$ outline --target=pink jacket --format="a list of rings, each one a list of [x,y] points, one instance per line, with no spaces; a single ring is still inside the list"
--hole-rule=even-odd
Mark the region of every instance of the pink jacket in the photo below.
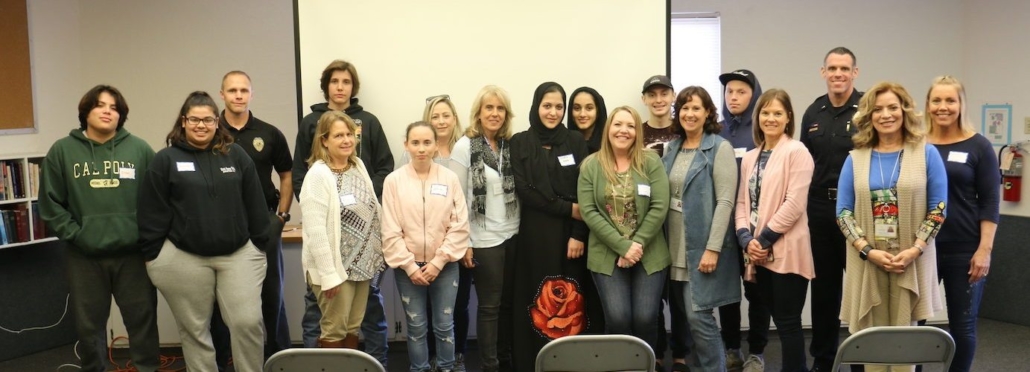
[[[402,269],[409,275],[419,269],[417,262],[428,262],[442,270],[447,263],[457,261],[464,256],[469,246],[469,227],[467,206],[458,177],[450,170],[432,162],[427,180],[421,181],[410,163],[389,174],[384,181],[382,199],[383,209],[382,228],[383,250],[385,260],[390,267]]]
[[[782,233],[781,237],[773,243],[772,252],[774,259],[763,264],[769,270],[782,274],[793,273],[810,280],[815,277],[808,221],[806,209],[809,189],[814,169],[814,162],[808,150],[802,143],[784,135],[774,148],[768,160],[762,180],[760,197],[758,205],[758,222],[753,233],[757,237],[766,225],[775,232]],[[762,148],[757,148],[748,152],[742,159],[740,183],[735,213],[735,229],[749,228],[750,208],[751,203],[748,183],[755,170]],[[754,281],[754,265],[747,265],[745,280]]]

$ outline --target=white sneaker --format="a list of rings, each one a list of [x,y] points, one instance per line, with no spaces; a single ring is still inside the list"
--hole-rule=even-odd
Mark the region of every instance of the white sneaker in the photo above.
[[[764,372],[764,361],[763,357],[755,354],[750,354],[746,360],[743,365],[743,372]]]

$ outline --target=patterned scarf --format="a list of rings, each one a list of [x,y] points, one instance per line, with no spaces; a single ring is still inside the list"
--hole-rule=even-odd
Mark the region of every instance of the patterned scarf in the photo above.
[[[485,210],[487,190],[485,170],[487,166],[498,171],[501,177],[506,213],[506,217],[513,217],[517,206],[514,183],[514,178],[511,166],[509,142],[505,139],[498,139],[497,143],[500,154],[500,159],[489,145],[485,137],[481,136],[477,139],[470,139],[470,166],[472,186],[472,209],[476,212],[481,225],[485,222]]]

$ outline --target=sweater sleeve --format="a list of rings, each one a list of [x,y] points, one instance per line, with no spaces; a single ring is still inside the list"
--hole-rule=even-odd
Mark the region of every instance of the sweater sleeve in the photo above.
[[[397,188],[398,177],[387,177],[383,184],[383,203],[382,234],[384,259],[390,267],[403,269],[409,275],[418,270],[414,254],[410,252],[404,240],[402,227],[403,213],[401,206],[403,202]]]
[[[471,162],[470,157],[470,145],[468,137],[461,137],[455,144],[451,152],[451,160],[446,167],[456,174],[460,185],[460,189],[464,195],[467,203],[472,199],[467,197],[471,194],[471,189],[468,180],[468,171]]]
[[[737,186],[737,173],[733,148],[727,141],[723,141],[716,151],[713,166],[713,181],[716,201],[712,223],[706,249],[718,252],[722,250],[726,236],[726,232],[729,227],[731,212],[734,207],[735,197],[734,193]]]
[[[781,205],[776,207],[776,212],[766,225],[760,237],[763,247],[771,246],[783,234],[790,230],[805,213],[807,209],[808,193],[814,169],[814,163],[810,154],[804,146],[795,146],[789,150],[786,159],[785,170],[789,173],[786,178],[786,195]],[[767,234],[766,230],[772,230]]]
[[[62,167],[63,159],[60,149],[55,145],[49,152],[44,160],[40,178],[41,190],[39,197],[39,208],[42,219],[46,221],[47,227],[55,233],[58,238],[64,241],[73,241],[80,231],[81,226],[68,209],[69,202],[67,184]]]
[[[927,144],[925,148],[926,159],[927,201],[927,211],[918,231],[916,233],[916,238],[928,242],[935,237],[939,230],[945,219],[948,194],[948,187],[947,174],[941,155],[935,146]]]
[[[1000,181],[999,162],[991,144],[983,137],[978,135],[980,140],[977,141],[978,161],[974,168],[976,193],[977,193],[978,221],[989,221],[997,224],[1000,219]]]
[[[607,219],[602,215],[602,206],[598,206],[595,199],[595,189],[605,187],[603,183],[597,184],[604,177],[597,174],[601,172],[599,163],[593,156],[584,161],[578,183],[578,199],[580,206],[580,211],[583,218],[593,235],[599,238],[602,244],[614,251],[620,256],[624,256],[632,244],[630,240],[622,238],[617,229],[609,223]]]
[[[469,212],[463,192],[454,192],[451,201],[453,211],[452,211],[449,224],[442,245],[436,251],[431,263],[442,270],[447,263],[457,261],[463,257],[469,247]],[[451,180],[449,187],[452,190],[459,190],[461,186],[458,180],[455,178]]]
[[[855,204],[856,202],[853,159],[850,154],[846,159],[841,169],[838,181],[838,188],[836,208],[837,220],[837,224],[850,246],[857,240],[865,237],[865,233],[858,225],[854,215]],[[866,195],[862,197],[870,197]]]
[[[646,177],[650,187],[649,205],[648,210],[637,230],[633,235],[632,240],[641,244],[645,250],[656,235],[663,232],[663,227],[667,216],[670,203],[669,180],[662,163],[655,152],[645,152]]]
[[[302,119],[298,127],[298,131],[295,143],[292,172],[293,189],[296,197],[299,200],[304,178],[308,170],[307,158],[309,158],[313,139],[313,134],[314,126],[318,119],[310,120],[311,114]]]
[[[146,171],[146,175],[141,181],[137,204],[137,221],[139,232],[141,250],[146,261],[154,260],[160,252],[162,246],[169,233],[173,216],[170,198],[170,181],[167,173],[170,165],[170,161],[167,155],[163,156],[160,152],[153,160]]]
[[[386,176],[390,174],[394,169],[394,159],[381,124],[375,116],[369,115],[373,117],[369,125],[370,128],[375,130],[369,130],[370,142],[372,145],[372,163],[369,168],[369,173],[376,195],[381,199]]]
[[[310,253],[313,258],[315,269],[320,278],[321,287],[327,289],[336,287],[348,278],[346,272],[340,273],[336,271],[333,255],[331,251],[330,235],[326,228],[329,217],[329,203],[338,201],[331,200],[327,182],[316,173],[312,173],[300,192],[300,203],[304,227],[302,248]]]

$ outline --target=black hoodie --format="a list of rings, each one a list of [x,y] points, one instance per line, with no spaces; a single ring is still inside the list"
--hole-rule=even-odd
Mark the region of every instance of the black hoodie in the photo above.
[[[757,77],[753,75],[754,79],[754,86],[749,104],[747,108],[741,115],[733,116],[730,112],[724,98],[722,109],[722,128],[720,135],[731,143],[734,148],[743,148],[750,150],[755,148],[752,130],[753,113],[758,100],[762,93],[762,89]],[[740,158],[738,155],[737,159],[739,164]],[[725,85],[723,90],[725,93]]]
[[[268,237],[269,213],[253,161],[239,145],[232,144],[227,154],[208,149],[199,149],[185,143],[177,143],[158,152],[151,162],[139,194],[137,215],[144,258],[149,261],[157,257],[165,240],[170,240],[178,249],[201,256],[219,256],[231,254],[245,245],[249,238],[257,248],[264,247]]]
[[[566,107],[567,113],[567,122],[570,128],[574,128],[579,129],[574,118],[573,107],[573,102],[579,93],[584,92],[592,96],[596,107],[596,115],[595,120],[591,129],[591,134],[587,142],[589,153],[592,154],[596,152],[600,149],[605,127],[607,116],[606,106],[603,98],[595,89],[588,87],[582,87],[575,90],[569,97],[569,102]]]
[[[344,113],[353,119],[359,128],[357,135],[360,139],[358,154],[366,168],[372,181],[376,196],[381,199],[384,179],[394,170],[394,161],[387,138],[377,117],[363,109],[356,98],[352,98]],[[329,111],[328,103],[320,103],[310,106],[312,113],[305,116],[300,122],[295,143],[295,152],[293,160],[292,177],[295,196],[299,201],[301,187],[308,168],[307,160],[310,156],[311,148],[319,119],[325,112]]]

